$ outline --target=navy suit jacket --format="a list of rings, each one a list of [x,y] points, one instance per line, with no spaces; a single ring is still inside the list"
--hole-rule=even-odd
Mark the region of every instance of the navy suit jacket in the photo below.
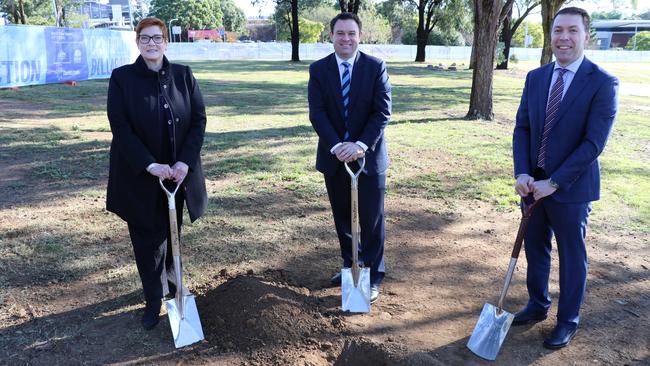
[[[559,106],[557,120],[550,133],[547,143],[545,162],[545,170],[548,177],[558,183],[560,187],[552,196],[557,202],[568,203],[588,202],[600,199],[600,166],[597,158],[603,150],[612,129],[617,110],[617,100],[618,80],[585,57]],[[528,73],[516,118],[516,122],[513,138],[514,174],[532,174],[536,166],[545,117],[548,96],[554,63],[550,63]]]
[[[384,174],[389,164],[384,136],[384,129],[390,120],[391,110],[391,89],[384,61],[359,51],[353,67],[348,110],[348,127],[350,136],[348,140],[353,142],[360,141],[367,145],[364,173],[368,175]],[[308,88],[309,118],[319,137],[317,152],[316,169],[327,175],[332,175],[343,165],[330,150],[337,143],[344,142],[345,126],[343,116],[343,105],[340,76],[335,54],[332,54],[311,64]]]

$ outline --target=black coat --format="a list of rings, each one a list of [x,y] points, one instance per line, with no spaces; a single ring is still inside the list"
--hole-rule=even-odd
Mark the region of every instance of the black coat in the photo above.
[[[156,177],[145,170],[152,163],[167,163],[171,165],[180,160],[189,166],[189,171],[183,183],[181,195],[185,197],[191,221],[201,217],[207,206],[207,194],[200,155],[206,124],[205,106],[198,84],[189,67],[170,63],[164,57],[162,69],[157,72],[149,70],[141,55],[135,63],[117,68],[112,72],[108,90],[107,113],[113,136],[110,153],[110,163],[107,193],[107,210],[115,213],[130,224],[151,229],[157,225],[157,218],[162,217],[160,211],[162,192]],[[165,122],[160,120],[159,90],[171,108],[176,155],[175,161],[170,161],[170,144],[163,139],[170,137],[164,130]]]

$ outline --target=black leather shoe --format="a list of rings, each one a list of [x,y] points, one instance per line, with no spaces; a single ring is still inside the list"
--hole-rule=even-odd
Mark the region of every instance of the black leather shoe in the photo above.
[[[142,325],[145,330],[150,330],[156,327],[159,322],[159,316],[161,304],[162,303],[158,302],[156,307],[156,304],[149,305],[149,303],[145,308],[145,310],[141,320]]]
[[[380,285],[371,285],[370,292],[370,303],[372,304],[376,302],[379,296],[380,291],[379,286]]]
[[[336,274],[331,277],[329,281],[331,286],[332,286],[336,287],[341,286],[341,274],[342,273],[338,272]]]
[[[577,327],[575,326],[557,324],[548,337],[545,338],[543,343],[544,347],[553,350],[562,348],[568,345],[575,335],[577,331]]]
[[[516,313],[513,321],[511,325],[514,326],[518,326],[522,325],[533,324],[545,320],[547,317],[547,312],[539,312],[530,310],[527,307],[522,310]]]

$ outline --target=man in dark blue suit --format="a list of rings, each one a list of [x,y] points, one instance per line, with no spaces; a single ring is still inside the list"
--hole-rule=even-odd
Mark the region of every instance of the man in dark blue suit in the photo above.
[[[316,169],[323,173],[341,249],[344,267],[350,267],[352,262],[351,243],[351,193],[350,178],[344,167],[344,162],[351,163],[365,156],[365,168],[359,178],[359,208],[361,239],[359,258],[365,266],[370,268],[371,303],[378,298],[380,284],[385,276],[384,259],[384,198],[388,160],[384,131],[391,116],[391,89],[385,64],[382,60],[375,58],[357,50],[361,32],[361,21],[354,13],[339,13],[330,23],[330,35],[335,52],[311,64],[308,88],[309,116],[313,127],[319,137],[316,162]],[[331,285],[341,285],[340,272],[330,279]]]
[[[517,114],[513,138],[514,171],[516,178],[515,189],[520,196],[525,197],[532,193],[536,200],[545,199],[531,217],[525,239],[525,249],[527,261],[527,284],[529,300],[525,308],[515,315],[513,325],[529,324],[546,319],[551,302],[548,290],[548,284],[551,262],[551,238],[555,235],[559,257],[560,289],[556,326],[544,341],[544,347],[556,349],[566,346],[576,334],[579,321],[579,310],[584,297],[588,265],[585,241],[588,217],[591,210],[591,201],[599,200],[600,182],[600,166],[597,158],[604,149],[616,116],[618,80],[584,57],[584,47],[589,39],[590,17],[584,9],[572,7],[560,10],[554,17],[551,39],[552,48],[556,61],[529,72]]]

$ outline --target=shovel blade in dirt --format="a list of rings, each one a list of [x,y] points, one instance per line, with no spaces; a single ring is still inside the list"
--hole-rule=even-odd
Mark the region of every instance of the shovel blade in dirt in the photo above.
[[[498,353],[503,343],[514,318],[514,315],[503,310],[500,310],[495,306],[486,302],[480,316],[468,342],[467,347],[478,356],[488,360],[495,360]]]
[[[509,288],[517,262],[527,228],[528,221],[532,214],[534,209],[539,205],[542,199],[530,201],[532,194],[526,199],[522,199],[521,203],[522,211],[522,216],[512,252],[509,265],[499,299],[496,306],[486,303],[468,342],[467,346],[472,352],[481,357],[488,360],[495,360],[511,325],[514,319],[514,315],[503,310],[503,303]]]
[[[360,268],[358,273],[359,275],[358,281],[355,281],[353,274],[352,268],[342,268],[341,272],[342,310],[354,313],[366,313],[370,312],[370,268]]]
[[[161,178],[159,181],[161,187],[166,194],[168,202],[172,252],[174,265],[174,271],[175,283],[177,290],[174,298],[165,302],[176,349],[202,340],[204,337],[195,301],[193,295],[187,291],[183,285],[182,276],[182,265],[180,247],[180,239],[177,221],[177,216],[175,202],[175,195],[179,188],[182,182],[177,182],[174,192],[168,191]]]
[[[181,297],[182,305],[182,310],[178,305],[176,298],[165,301],[169,320],[174,340],[175,347],[180,348],[203,340],[204,336],[194,297],[193,295],[186,295]]]

